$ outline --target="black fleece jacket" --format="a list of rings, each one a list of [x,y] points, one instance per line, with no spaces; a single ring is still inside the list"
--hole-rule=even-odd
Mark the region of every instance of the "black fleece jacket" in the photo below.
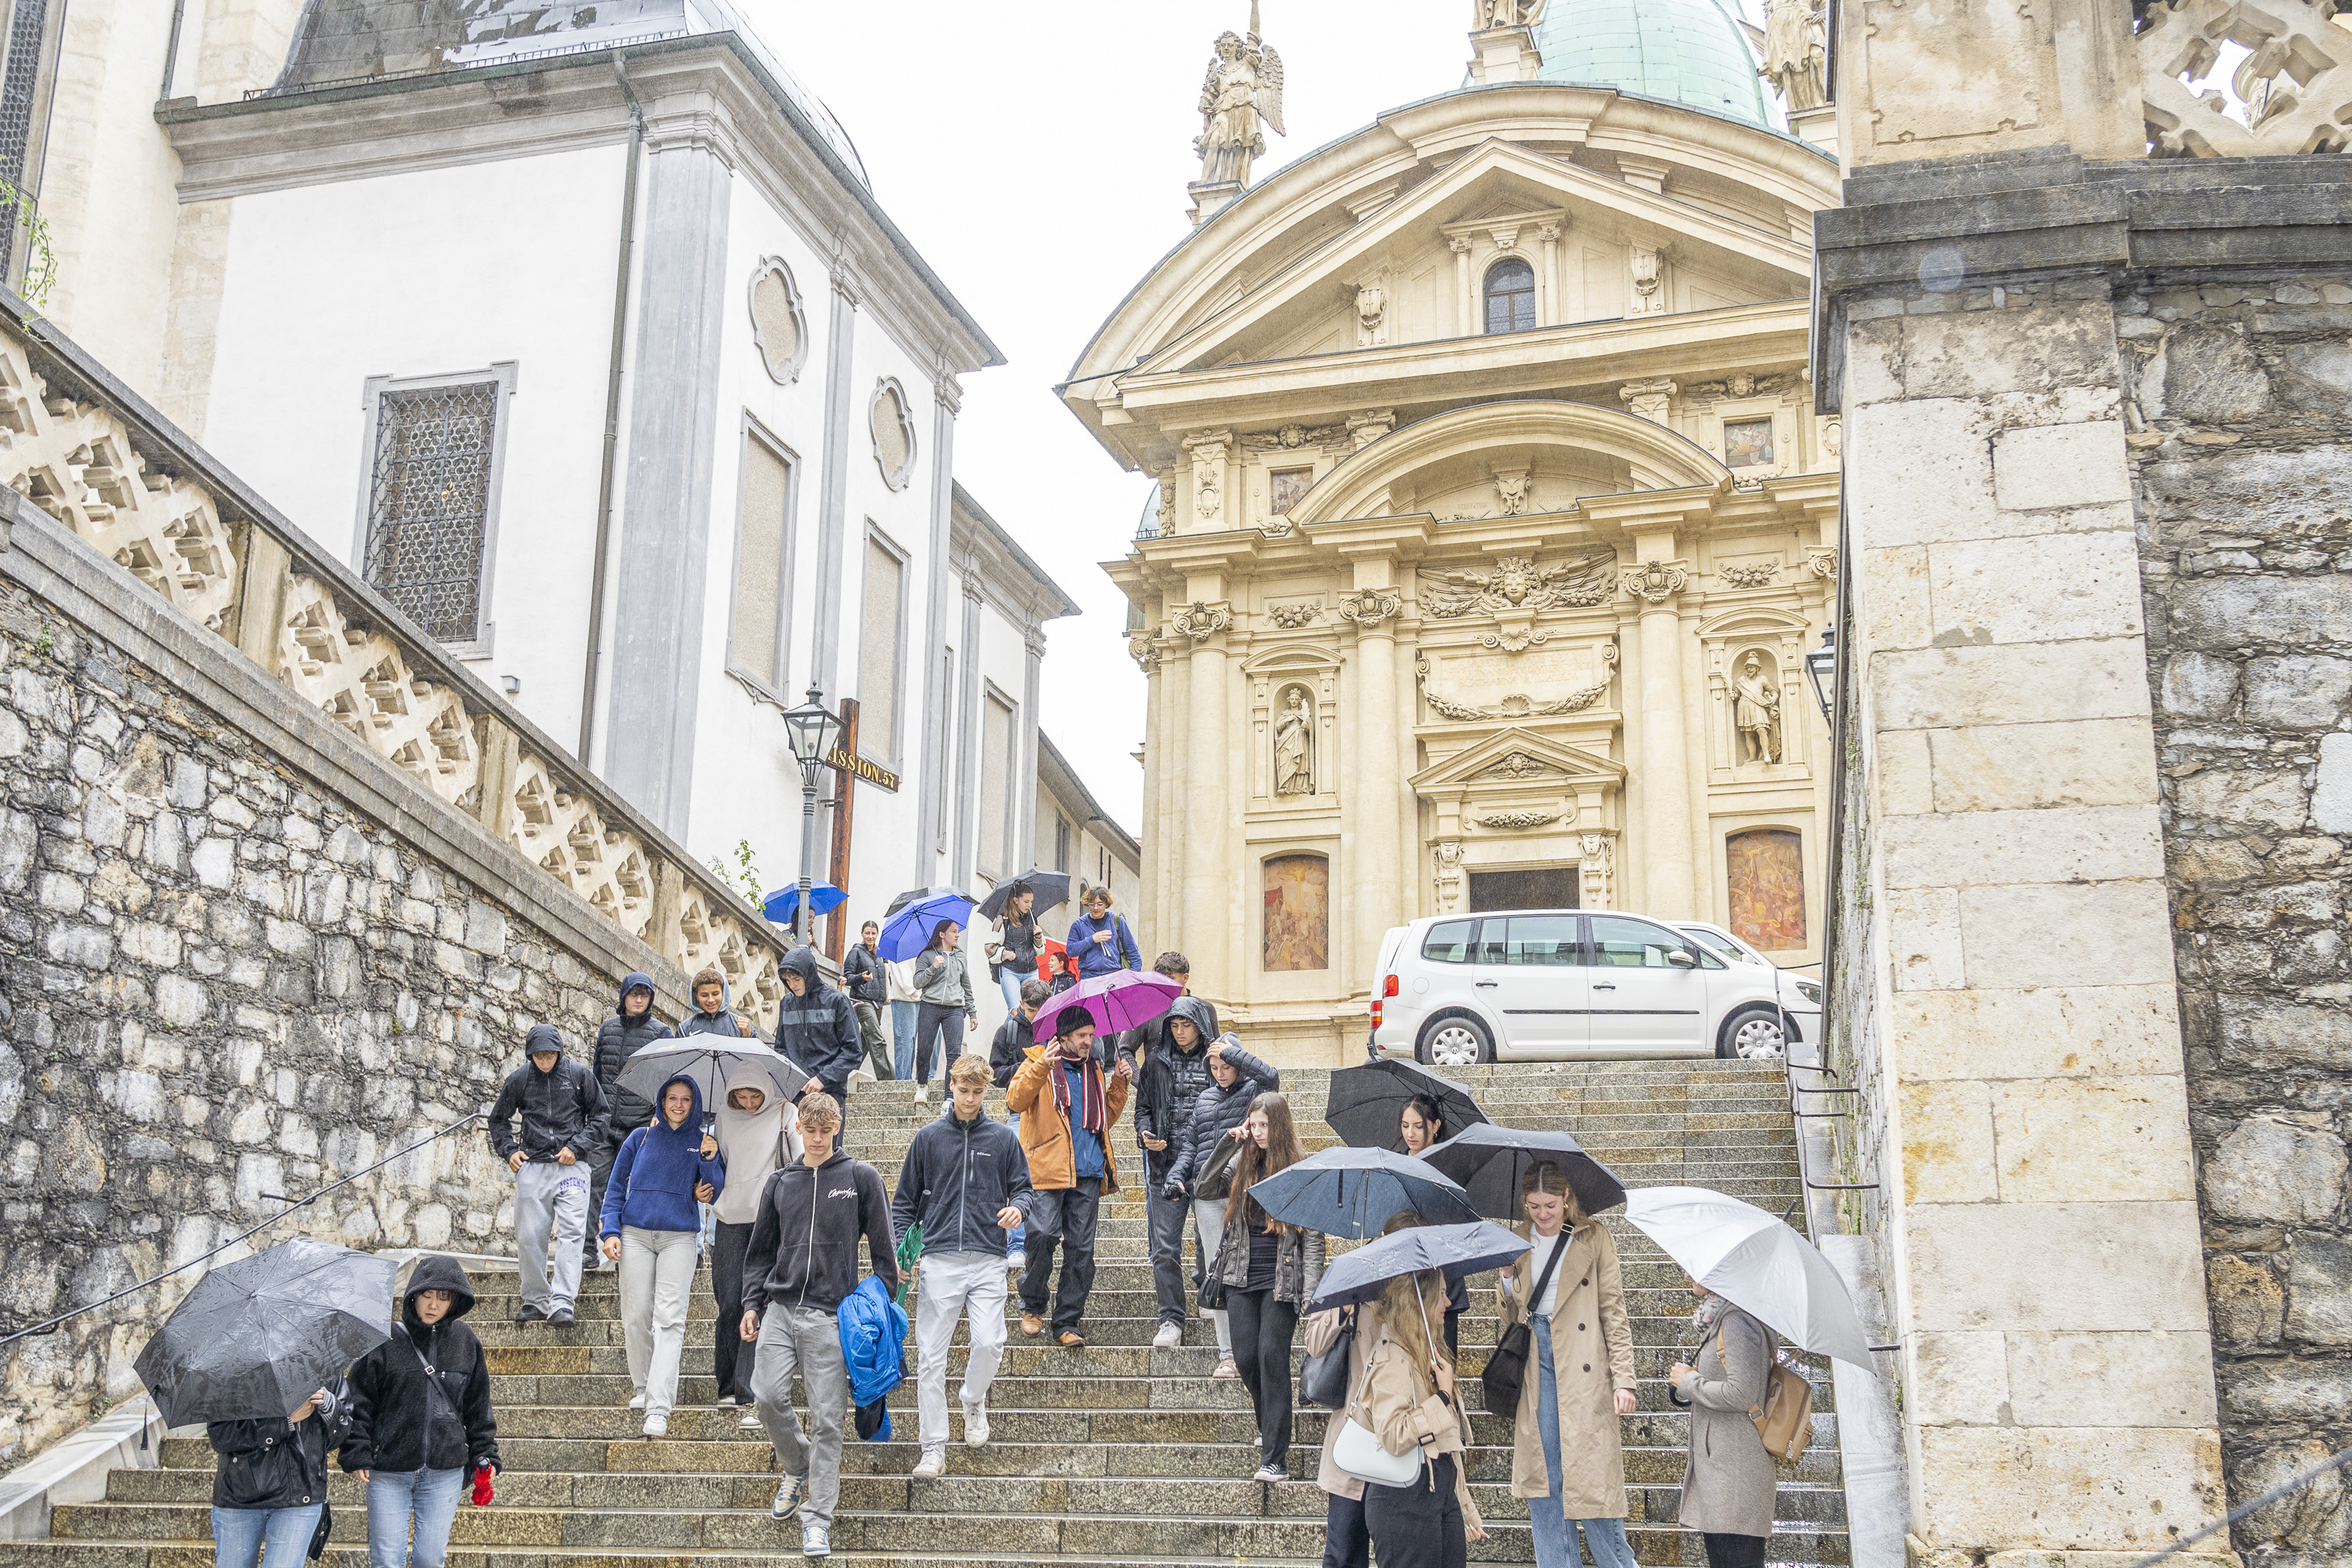
[[[971,1123],[960,1120],[951,1102],[940,1116],[917,1132],[901,1164],[891,1215],[894,1232],[900,1241],[914,1224],[922,1226],[924,1252],[980,1252],[1004,1256],[1011,1233],[997,1224],[998,1212],[1009,1205],[1025,1213],[1030,1186],[1025,1158],[1016,1134],[1005,1124],[992,1120],[984,1110]]]
[[[606,1148],[614,1152],[631,1131],[648,1123],[656,1112],[645,1098],[618,1085],[621,1072],[637,1052],[655,1041],[674,1037],[670,1027],[655,1016],[651,1003],[652,983],[649,976],[635,971],[625,976],[616,1013],[602,1022],[593,1049],[593,1070],[609,1106]],[[641,987],[649,993],[646,1012],[632,1021],[625,1013],[627,992]]]
[[[876,1167],[850,1157],[838,1149],[815,1170],[798,1160],[771,1174],[763,1189],[744,1263],[742,1301],[745,1310],[758,1314],[770,1306],[802,1307],[833,1313],[858,1285],[857,1244],[862,1234],[866,1243],[872,1272],[895,1293],[898,1279],[887,1192]]]
[[[301,1507],[327,1501],[328,1454],[342,1440],[350,1421],[351,1397],[344,1379],[335,1377],[324,1385],[330,1397],[318,1411],[298,1425],[280,1417],[216,1421],[207,1424],[207,1437],[217,1457],[212,1506],[230,1510],[269,1510]]]
[[[577,1158],[593,1159],[603,1152],[608,1114],[604,1095],[593,1071],[585,1064],[560,1055],[551,1072],[542,1073],[529,1059],[507,1079],[492,1109],[488,1130],[492,1149],[504,1161],[520,1149],[530,1163],[555,1163],[560,1150],[569,1147]],[[551,1025],[535,1025],[526,1039],[526,1051],[562,1051],[562,1037]],[[513,1124],[519,1112],[521,1125],[519,1140]]]
[[[490,1380],[483,1350],[470,1328],[459,1321],[475,1304],[469,1279],[455,1258],[427,1254],[414,1268],[392,1338],[355,1363],[347,1379],[353,1397],[351,1431],[339,1450],[343,1470],[471,1469],[483,1463],[499,1466]],[[415,1297],[425,1289],[450,1289],[456,1299],[447,1315],[428,1329],[416,1315]],[[433,1399],[427,1375],[438,1377],[446,1401]]]

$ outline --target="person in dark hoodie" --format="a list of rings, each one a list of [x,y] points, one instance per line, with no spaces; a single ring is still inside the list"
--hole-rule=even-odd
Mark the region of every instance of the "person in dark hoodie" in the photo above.
[[[881,1021],[888,1004],[887,967],[878,955],[879,924],[868,920],[862,927],[859,942],[849,950],[843,963],[843,987],[853,1002],[870,1070],[877,1081],[895,1077],[892,1043],[885,1035]]]
[[[1034,1041],[1036,1014],[1054,993],[1045,982],[1033,976],[1022,984],[1018,1005],[1000,1026],[991,1041],[989,1062],[992,1081],[999,1089],[1007,1088]],[[1025,1268],[1025,1221],[1015,1226],[1008,1238],[1007,1266],[1016,1273]],[[1020,1120],[1018,1112],[1008,1112],[1008,1128],[1017,1135]]]
[[[635,1390],[630,1407],[645,1410],[644,1436],[664,1437],[676,1396],[688,1300],[699,1255],[701,1219],[698,1204],[710,1202],[725,1184],[725,1170],[716,1141],[703,1131],[699,1087],[691,1077],[678,1074],[665,1082],[658,1099],[659,1114],[652,1124],[631,1131],[614,1159],[600,1225],[605,1255],[620,1264],[620,1296],[629,1373]]]
[[[602,1089],[589,1066],[565,1057],[563,1036],[553,1025],[533,1025],[525,1040],[526,1065],[508,1077],[491,1110],[488,1131],[493,1149],[516,1175],[515,1219],[521,1304],[515,1321],[572,1324],[589,1219],[589,1166],[583,1163],[603,1148],[609,1112]],[[551,1268],[549,1251],[551,1228],[554,1235],[555,1253]]]
[[[1213,1265],[1225,1227],[1232,1164],[1239,1144],[1234,1137],[1257,1093],[1278,1087],[1278,1073],[1272,1066],[1241,1049],[1239,1039],[1229,1032],[1218,1037],[1207,1057],[1211,1079],[1193,1102],[1187,1132],[1163,1185],[1163,1194],[1192,1203],[1196,1237],[1206,1246],[1196,1246],[1195,1287]],[[1238,1378],[1228,1315],[1223,1308],[1209,1310],[1222,1356],[1213,1378]],[[1217,1156],[1220,1142],[1232,1146],[1222,1161]]]
[[[1162,1191],[1188,1138],[1195,1101],[1211,1081],[1210,1062],[1220,1050],[1215,1010],[1205,1000],[1188,994],[1178,997],[1161,1023],[1159,1038],[1146,1046],[1137,1075],[1137,1131],[1146,1167],[1145,1184],[1148,1254],[1151,1264],[1160,1326],[1154,1342],[1157,1348],[1173,1348],[1181,1344],[1187,1306],[1182,1262],[1184,1229],[1193,1206],[1183,1191]],[[1212,1255],[1220,1237],[1196,1230],[1196,1250]]]
[[[758,1032],[749,1021],[730,1011],[731,989],[722,971],[714,966],[707,966],[696,974],[691,988],[697,1009],[681,1020],[675,1032],[681,1037],[697,1034],[710,1033],[752,1038],[758,1037]]]
[[[489,1373],[479,1340],[461,1320],[475,1304],[470,1280],[456,1258],[428,1253],[415,1263],[391,1338],[355,1363],[347,1377],[352,1398],[351,1430],[339,1450],[341,1467],[366,1486],[370,1568],[444,1568],[452,1522],[469,1475],[481,1468],[500,1468]]]
[[[648,1124],[656,1113],[649,1101],[619,1083],[621,1072],[638,1051],[655,1041],[674,1037],[671,1029],[654,1015],[654,983],[648,974],[634,971],[624,977],[615,1015],[602,1022],[593,1055],[593,1070],[607,1100],[609,1114],[606,1142],[591,1179],[591,1213],[601,1215],[610,1167],[621,1143],[632,1130]],[[587,1244],[588,1267],[596,1267],[601,1256],[593,1226]]]
[[[812,1084],[841,1103],[845,1118],[850,1076],[859,1064],[863,1052],[855,1005],[850,997],[824,981],[814,947],[803,946],[791,950],[778,964],[786,992],[778,1007],[775,1049],[809,1074]]]
[[[337,1377],[285,1416],[209,1422],[205,1434],[217,1457],[210,1518],[217,1568],[304,1568],[310,1546],[326,1511],[330,1454],[349,1426],[351,1396],[344,1380]]]
[[[740,1338],[757,1345],[751,1391],[784,1474],[771,1506],[771,1517],[782,1521],[802,1513],[803,1555],[829,1555],[829,1531],[839,1499],[841,1445],[850,1388],[836,1313],[858,1283],[857,1244],[864,1237],[871,1272],[895,1293],[899,1280],[887,1190],[878,1171],[836,1149],[840,1109],[832,1096],[819,1091],[801,1099],[797,1120],[805,1148],[802,1160],[772,1174],[761,1196],[745,1265]],[[811,1431],[805,1437],[790,1401],[796,1371],[807,1394]]]

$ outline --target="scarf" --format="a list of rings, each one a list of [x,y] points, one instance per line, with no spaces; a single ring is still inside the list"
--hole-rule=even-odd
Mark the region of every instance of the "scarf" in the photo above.
[[[723,1094],[715,1113],[714,1134],[730,1178],[711,1207],[719,1221],[746,1226],[757,1220],[759,1200],[769,1174],[797,1155],[793,1146],[797,1142],[785,1123],[786,1101],[771,1092],[759,1110],[747,1112],[735,1108]]]
[[[1692,1314],[1693,1329],[1703,1344],[1726,1306],[1725,1299],[1718,1294],[1710,1294],[1703,1300]]]
[[[1079,1109],[1078,1127],[1101,1138],[1107,1129],[1108,1116],[1105,1091],[1099,1067],[1089,1058],[1083,1065],[1083,1102]],[[1067,1070],[1058,1054],[1052,1077],[1055,1101],[1057,1110],[1066,1118],[1071,1109]]]

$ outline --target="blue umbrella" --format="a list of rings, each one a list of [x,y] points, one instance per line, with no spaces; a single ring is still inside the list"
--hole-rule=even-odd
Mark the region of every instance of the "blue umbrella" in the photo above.
[[[1249,1187],[1249,1194],[1273,1220],[1352,1239],[1372,1237],[1397,1213],[1415,1213],[1431,1225],[1465,1224],[1480,1217],[1460,1185],[1423,1162],[1385,1149],[1340,1146],[1321,1151]]]
[[[937,925],[943,921],[968,927],[973,913],[973,902],[956,892],[938,893],[909,902],[887,921],[880,932],[877,951],[881,958],[889,962],[905,962],[929,944]]]
[[[792,924],[799,899],[799,889],[796,883],[767,894],[761,904],[761,913],[771,922],[781,925]],[[827,882],[812,883],[810,903],[813,915],[824,915],[843,902],[846,896],[840,889]]]
[[[1449,1281],[1510,1264],[1529,1250],[1531,1244],[1489,1220],[1411,1228],[1374,1240],[1333,1260],[1322,1274],[1318,1296],[1305,1308],[1306,1313],[1377,1300],[1390,1279],[1432,1268],[1441,1269]]]

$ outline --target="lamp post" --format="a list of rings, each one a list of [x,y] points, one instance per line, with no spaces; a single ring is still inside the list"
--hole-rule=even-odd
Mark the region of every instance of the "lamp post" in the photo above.
[[[1809,652],[1804,657],[1805,670],[1824,718],[1832,721],[1835,698],[1837,657],[1834,627],[1826,627],[1822,633],[1822,647]]]
[[[814,824],[818,772],[841,734],[842,722],[823,702],[821,689],[813,681],[804,703],[786,711],[783,716],[790,750],[802,769],[803,787],[803,835],[799,874],[795,929],[801,945],[810,944]]]

